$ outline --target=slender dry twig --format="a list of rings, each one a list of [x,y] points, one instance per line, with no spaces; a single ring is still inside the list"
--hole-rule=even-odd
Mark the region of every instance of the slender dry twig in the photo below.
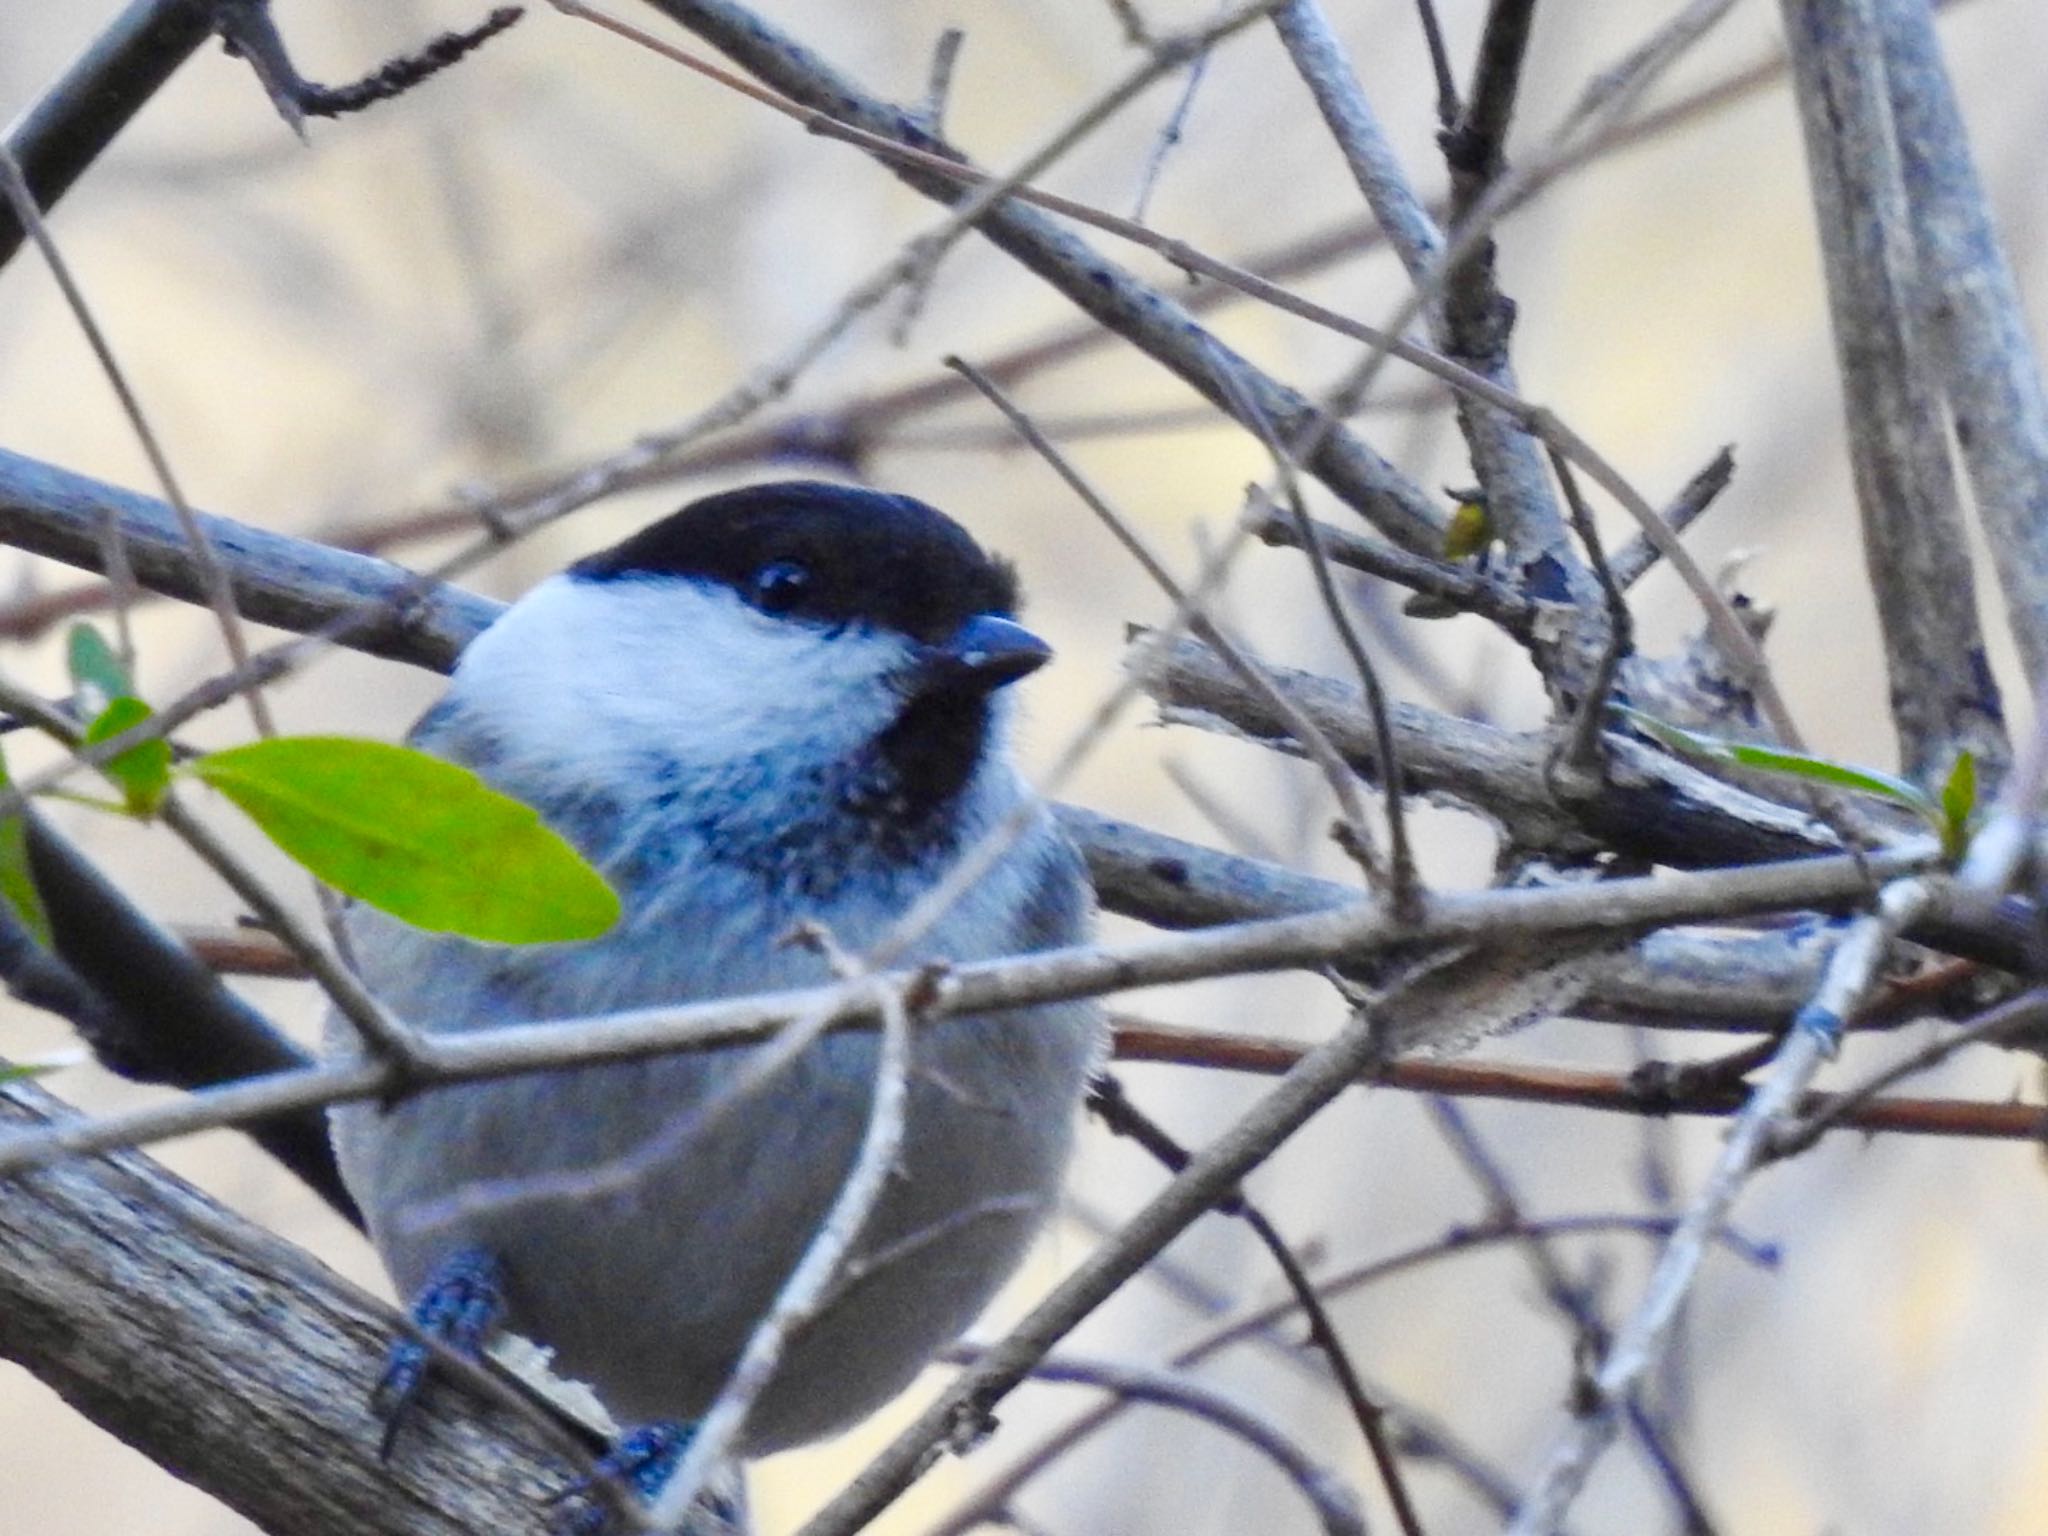
[[[1217,1213],[1239,1217],[1253,1232],[1280,1269],[1307,1322],[1312,1343],[1322,1355],[1362,1433],[1404,1536],[1422,1536],[1422,1527],[1387,1433],[1385,1408],[1367,1392],[1302,1263],[1271,1219],[1239,1190],[1217,1203]],[[1179,1173],[1189,1162],[1189,1153],[1167,1131],[1131,1101],[1118,1078],[1100,1072],[1091,1083],[1089,1107],[1114,1134],[1131,1137],[1171,1173]]]
[[[1778,1128],[1768,1148],[1770,1156],[1787,1157],[1805,1150],[1827,1131],[1854,1125],[1884,1100],[1878,1097],[1895,1084],[1938,1066],[1972,1045],[2001,1042],[2039,1029],[2048,1016],[2048,991],[2036,988],[1986,1012],[1953,1033],[1945,1034]]]
[[[1844,1024],[1873,985],[1890,943],[1933,896],[1928,881],[1911,877],[1888,884],[1878,898],[1875,912],[1854,921],[1835,952],[1821,985],[1777,1050],[1767,1075],[1734,1122],[1712,1175],[1690,1204],[1667,1245],[1635,1311],[1619,1329],[1598,1370],[1591,1375],[1580,1411],[1548,1451],[1540,1477],[1510,1527],[1509,1536],[1550,1536],[1615,1434],[1617,1413],[1659,1359],[1675,1318],[1691,1291],[1713,1232],[1722,1226],[1751,1174],[1768,1159],[1772,1139],[1825,1059],[1834,1053]]]
[[[1322,773],[1338,803],[1343,822],[1341,843],[1371,881],[1381,878],[1363,805],[1358,795],[1354,773],[1317,726],[1272,679],[1266,668],[1225,632],[1208,612],[1193,605],[1189,594],[1131,522],[1116,510],[991,378],[964,359],[952,356],[947,362],[968,378],[1101,522],[1186,618],[1187,628],[1215,650],[1247,686],[1259,692],[1278,711],[1292,737]]]
[[[1138,189],[1132,201],[1131,219],[1143,223],[1152,198],[1162,178],[1167,161],[1180,143],[1208,69],[1210,53],[1206,48],[1189,61],[1185,80],[1166,119],[1155,138],[1141,174]],[[1133,33],[1133,40],[1143,46],[1152,46],[1149,37],[1142,41]]]
[[[1577,706],[1558,762],[1581,786],[1597,787],[1603,773],[1603,729],[1611,692],[1622,663],[1633,651],[1633,622],[1623,589],[1606,556],[1593,516],[1581,493],[1570,465],[1554,448],[1550,450],[1551,463],[1569,508],[1571,523],[1598,578],[1607,607],[1607,641],[1587,689]]]
[[[1377,1065],[1365,1081],[1402,1091],[1578,1108],[1656,1119],[1668,1116],[1731,1117],[1740,1112],[1752,1091],[1747,1083],[1654,1062],[1622,1074],[1518,1063],[1403,1059]],[[1827,1116],[1827,1129],[1862,1133],[2028,1142],[2048,1139],[2048,1106],[2006,1100],[1874,1098],[1837,1110],[1842,1095],[1808,1092],[1795,1105],[1801,1117]],[[1300,1061],[1307,1047],[1266,1037],[1164,1025],[1119,1017],[1115,1041],[1115,1059],[1279,1075]]]
[[[1583,885],[1437,893],[1420,921],[1402,922],[1370,898],[1332,909],[1114,945],[1094,946],[953,966],[928,1011],[933,1015],[980,1012],[1211,976],[1326,966],[1410,943],[1427,946],[1650,927],[1829,904],[1866,896],[1872,883],[1928,868],[1940,855],[1930,838],[1889,850]],[[68,1155],[150,1142],[315,1105],[456,1081],[774,1040],[794,1020],[819,1016],[833,1029],[871,1020],[874,1007],[863,991],[843,985],[418,1038],[403,1083],[387,1061],[345,1062],[205,1091],[178,1100],[0,1142],[0,1176]]]
[[[904,1135],[909,1079],[911,1021],[905,992],[884,981],[876,985],[874,1005],[881,1019],[880,1039],[867,1126],[839,1192],[765,1314],[754,1327],[739,1358],[709,1409],[693,1426],[688,1450],[649,1511],[650,1522],[658,1529],[679,1529],[705,1486],[732,1450],[753,1406],[771,1382],[791,1336],[820,1311],[847,1255],[858,1239],[894,1171]]]
[[[168,501],[174,510],[194,558],[194,565],[234,667],[246,670],[251,657],[226,570],[186,498],[162,446],[79,285],[44,224],[30,189],[10,150],[0,144],[0,190],[46,262],[82,335],[87,341]],[[275,725],[258,682],[251,680],[242,691],[253,721],[260,735],[275,735]],[[125,563],[117,536],[111,541],[118,564],[109,570],[118,583]],[[132,640],[123,632],[123,643],[132,664]]]
[[[1730,483],[1734,470],[1734,447],[1725,445],[1679,492],[1662,511],[1661,518],[1674,536],[1682,537],[1694,521],[1711,506]],[[1658,547],[1640,532],[1612,555],[1610,563],[1617,583],[1626,591],[1654,567],[1659,557]]]
[[[1460,240],[1470,253],[1454,262],[1444,261],[1444,239],[1403,170],[1319,0],[1290,0],[1274,12],[1274,25],[1358,185],[1410,276],[1415,302],[1440,353],[1510,394],[1517,387],[1506,347],[1512,312],[1492,289],[1490,247],[1481,237]],[[1485,490],[1489,511],[1517,572],[1529,572],[1542,561],[1554,565],[1563,588],[1575,595],[1585,586],[1539,457],[1521,422],[1461,393],[1456,408],[1475,474]],[[1406,319],[1382,328],[1395,336],[1406,331]],[[1453,213],[1464,212],[1454,190]],[[1374,372],[1377,364],[1369,357],[1363,369]]]
[[[1054,1353],[1039,1360],[1028,1371],[1030,1379],[1090,1386],[1112,1391],[1123,1401],[1148,1403],[1195,1416],[1240,1439],[1274,1463],[1310,1505],[1327,1536],[1365,1536],[1366,1526],[1351,1490],[1333,1470],[1319,1464],[1261,1415],[1222,1391],[1169,1370]],[[947,1356],[969,1366],[978,1362],[975,1350],[955,1347]]]
[[[1240,418],[1249,422],[1271,458],[1302,549],[1308,554],[1311,571],[1324,611],[1356,673],[1374,731],[1383,810],[1388,825],[1389,859],[1387,882],[1397,910],[1418,911],[1423,897],[1407,826],[1404,781],[1393,738],[1386,696],[1374,665],[1359,636],[1329,568],[1329,560],[1307,509],[1293,453],[1254,400],[1239,398]],[[1261,526],[1272,520],[1264,492],[1255,486],[1250,489],[1254,515]],[[1219,371],[1219,384],[1238,399],[1233,380]]]

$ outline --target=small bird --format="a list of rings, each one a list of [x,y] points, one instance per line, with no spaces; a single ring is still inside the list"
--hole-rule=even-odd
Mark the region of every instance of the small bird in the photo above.
[[[1091,933],[1092,897],[1080,857],[1012,764],[1005,688],[1049,659],[1047,645],[1018,623],[1015,574],[945,515],[913,498],[793,481],[707,497],[538,585],[473,643],[411,740],[533,806],[611,880],[623,900],[616,929],[587,942],[505,948],[417,930],[358,905],[344,919],[356,963],[370,988],[413,1028],[443,1033],[812,985],[833,979],[828,957],[789,938],[808,924],[853,956],[873,947],[987,830],[1026,805],[1027,829],[905,956],[905,963],[976,960],[1079,944]],[[841,1187],[867,1124],[879,1047],[872,1030],[827,1034],[730,1112],[708,1114],[754,1057],[737,1047],[469,1084],[332,1112],[337,1159],[390,1273],[425,1330],[473,1350],[498,1321],[551,1350],[560,1373],[587,1382],[619,1421],[688,1423],[704,1413]],[[1056,1196],[1103,1024],[1092,1003],[1056,1003],[915,1026],[901,1157],[824,1312],[800,1330],[744,1429],[744,1453],[765,1454],[837,1431],[889,1399],[974,1318],[1019,1261]],[[398,1348],[384,1391],[389,1424],[419,1384],[426,1355]]]

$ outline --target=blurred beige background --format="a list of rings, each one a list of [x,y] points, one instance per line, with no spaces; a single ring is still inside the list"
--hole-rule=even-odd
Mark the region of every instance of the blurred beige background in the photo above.
[[[465,66],[400,101],[291,140],[242,67],[211,50],[186,68],[60,210],[55,229],[198,505],[268,527],[310,533],[609,448],[686,417],[820,322],[843,291],[935,216],[866,159],[545,7]],[[1844,1137],[1761,1180],[1741,1209],[1743,1231],[1785,1245],[1776,1275],[1716,1257],[1696,1295],[1685,1362],[1683,1459],[1724,1532],[2032,1535],[2048,1528],[2048,1181],[2038,1149]],[[1526,392],[1562,411],[1658,499],[1729,441],[1739,447],[1736,485],[1691,538],[1711,566],[1747,551],[1746,588],[1781,610],[1771,647],[1807,735],[1830,754],[1888,766],[1892,751],[1840,442],[1837,396],[1791,105],[1775,91],[1560,185],[1503,232],[1503,281],[1522,307],[1517,357]],[[1018,560],[1061,665],[1032,688],[1031,756],[1045,763],[1115,678],[1124,621],[1157,619],[1164,604],[1036,459],[944,442],[993,418],[971,405],[918,421],[870,461],[874,480],[937,501]],[[1525,1480],[1559,1422],[1572,1361],[1518,1254],[1495,1252],[1437,1264],[1341,1303],[1336,1315],[1364,1370],[1399,1400],[1436,1415],[1512,1481]],[[913,100],[942,27],[967,28],[948,129],[987,164],[1015,159],[1132,59],[1101,0],[869,6],[778,0],[766,10],[878,91]],[[1148,211],[1157,227],[1230,257],[1352,215],[1359,200],[1271,37],[1253,32],[1217,56]],[[1428,1240],[1483,1209],[1418,1102],[1354,1093],[1275,1159],[1253,1186],[1295,1238],[1344,1263]],[[1140,1409],[1037,1482],[1020,1502],[1035,1528],[1065,1536],[1310,1531],[1309,1513],[1265,1465],[1209,1429]],[[250,1527],[90,1427],[22,1371],[0,1366],[0,1526],[50,1535],[226,1536]],[[1991,191],[2027,292],[2046,303],[2048,12],[2037,0],[1971,0],[1945,25]],[[1342,876],[1313,836],[1326,814],[1308,771],[1230,743],[1144,728],[1134,712],[1066,795],[1198,839],[1225,836],[1164,772],[1173,763],[1229,800],[1265,850]],[[0,276],[0,445],[151,491],[146,466],[40,264],[27,254]],[[1070,317],[1056,294],[972,242],[951,257],[907,343],[891,343],[891,306],[804,378],[793,403],[811,409],[932,372],[948,351],[983,360]],[[1589,1113],[1475,1104],[1470,1114],[1539,1214],[1646,1209],[1645,1149],[1662,1148],[1690,1190],[1717,1142],[1712,1124],[1655,1128]],[[1220,426],[1074,444],[1077,459],[1185,568],[1262,464],[1256,444]],[[168,1163],[367,1285],[383,1286],[366,1246],[232,1136],[163,1148]],[[1379,112],[1432,192],[1430,75],[1407,0],[1333,4]],[[278,16],[309,75],[349,79],[482,7],[298,1]],[[1667,7],[1543,6],[1515,143],[1537,144],[1581,85]],[[286,727],[397,735],[434,692],[433,679],[343,654],[282,691]],[[1255,550],[1231,593],[1231,614],[1276,660],[1339,665],[1296,557]],[[1213,1370],[1378,1498],[1337,1399],[1305,1374],[1249,1349]],[[13,117],[117,8],[0,0],[0,117]],[[235,903],[155,833],[64,816],[160,915],[229,922]],[[1139,1000],[1157,1016],[1311,1037],[1335,1024],[1336,1000],[1304,980],[1252,980]],[[1046,415],[1183,406],[1193,397],[1130,349],[1112,345],[1021,390]],[[915,1533],[1087,1395],[1035,1386],[1012,1398],[992,1446],[929,1477],[880,1529]],[[1442,680],[1516,723],[1538,708],[1520,657],[1463,622],[1408,630]],[[1127,211],[1175,92],[1157,89],[1048,178],[1059,190]],[[704,483],[596,506],[490,566],[477,583],[503,596],[705,487]],[[1156,1359],[1202,1321],[1185,1295],[1140,1279],[1080,1333],[1077,1348]],[[1223,335],[1284,378],[1314,386],[1341,372],[1353,349],[1292,319],[1239,304],[1216,321]],[[755,1485],[766,1531],[791,1529],[887,1431],[886,1423],[763,1467]],[[1640,1455],[1610,1454],[1572,1528],[1619,1535],[1679,1528]],[[1146,1068],[1127,1074],[1139,1101],[1197,1140],[1260,1091],[1258,1083]],[[1212,1219],[1170,1251],[1178,1270],[1228,1301],[1270,1294],[1275,1276],[1242,1231]],[[143,684],[162,699],[221,664],[209,624],[163,607],[145,623]],[[1427,486],[1465,481],[1441,414],[1367,421],[1370,437]],[[1075,1186],[1098,1217],[1134,1209],[1160,1175],[1091,1129]],[[1656,95],[1665,100],[1775,46],[1776,9],[1747,4]],[[1615,1029],[1557,1022],[1492,1048],[1505,1055],[1625,1067],[1632,1047]],[[1368,320],[1392,308],[1398,271],[1386,256],[1350,261],[1301,286]],[[1444,882],[1483,879],[1489,843],[1465,820],[1429,813],[1429,871]],[[1432,1536],[1496,1527],[1457,1481],[1422,1464],[1413,1473]],[[1604,1266],[1610,1317],[1634,1300],[1648,1255],[1640,1239],[1574,1240],[1573,1261]],[[1645,643],[1668,647],[1697,622],[1676,581],[1659,571],[1637,593]],[[2037,1093],[2039,1073],[1992,1054],[1963,1060],[1930,1090]],[[1081,1220],[1054,1232],[1006,1305],[1013,1313],[1089,1243]],[[0,1002],[0,1054],[53,1048],[60,1029]],[[0,555],[0,598],[72,585],[74,574]],[[144,1095],[80,1069],[52,1086],[95,1107]],[[315,1011],[305,989],[269,983],[253,994],[303,1030]],[[1442,6],[1456,57],[1469,57],[1483,5]],[[56,646],[45,641],[3,664],[57,687]],[[1161,25],[1199,20],[1206,5],[1147,0]],[[246,729],[226,710],[192,734],[223,743]],[[1180,276],[1120,248],[1112,253],[1171,287]],[[1402,695],[1430,699],[1430,677],[1397,669]]]

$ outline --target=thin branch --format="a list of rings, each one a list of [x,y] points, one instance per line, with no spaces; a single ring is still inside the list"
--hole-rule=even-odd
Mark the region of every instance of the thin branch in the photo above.
[[[1344,845],[1370,880],[1382,877],[1372,853],[1372,838],[1352,770],[1309,717],[1289,700],[1264,667],[1228,636],[1207,612],[1191,603],[1190,596],[1132,524],[1113,507],[994,382],[964,359],[953,357],[947,361],[972,382],[1093,513],[1186,618],[1187,627],[1217,653],[1246,686],[1260,693],[1279,713],[1290,735],[1322,772],[1340,808],[1345,832]]]
[[[1650,934],[1633,946],[1573,1007],[1576,1018],[1663,1029],[1778,1033],[1816,986],[1825,955],[1821,936],[1810,927],[1752,933],[1675,929]],[[1106,909],[1159,927],[1185,929],[1343,906],[1356,898],[1356,888],[1165,836],[1070,805],[1055,808],[1063,829],[1085,854],[1099,899]],[[1861,1016],[1861,1028],[1931,1016],[1961,1018],[1975,1012],[1980,969],[1974,962],[1957,960],[1887,983]],[[178,932],[200,962],[226,973],[304,980],[305,972],[279,942],[256,930],[184,926]],[[1991,1133],[2025,1135],[2024,1128]]]
[[[1578,702],[1559,761],[1580,792],[1596,791],[1604,778],[1603,730],[1611,694],[1620,666],[1634,650],[1633,623],[1624,592],[1606,556],[1593,515],[1581,493],[1570,464],[1552,448],[1551,463],[1569,507],[1571,523],[1600,584],[1607,611],[1607,641],[1584,695]]]
[[[1731,481],[1735,469],[1733,446],[1724,446],[1679,492],[1661,512],[1661,520],[1674,537],[1682,537],[1692,523],[1712,505]],[[1613,554],[1610,563],[1616,582],[1627,591],[1655,566],[1660,555],[1657,545],[1641,531]]]
[[[1855,921],[1836,950],[1821,985],[1780,1046],[1767,1075],[1734,1122],[1711,1177],[1689,1206],[1663,1253],[1638,1306],[1617,1333],[1570,1427],[1552,1445],[1537,1483],[1509,1529],[1509,1536],[1550,1536],[1615,1434],[1617,1414],[1661,1357],[1672,1324],[1691,1290],[1713,1233],[1722,1226],[1751,1174],[1766,1160],[1776,1128],[1788,1119],[1821,1063],[1835,1052],[1844,1023],[1873,985],[1889,945],[1931,897],[1928,883],[1917,878],[1890,883],[1878,898],[1877,911]]]
[[[751,1332],[739,1358],[709,1409],[693,1424],[689,1447],[650,1511],[650,1521],[659,1529],[678,1529],[723,1461],[730,1456],[754,1404],[772,1381],[790,1338],[820,1311],[841,1268],[894,1174],[904,1134],[909,1082],[911,1020],[904,991],[883,982],[874,1000],[882,1023],[866,1129],[842,1185],[800,1258]]]
[[[1456,82],[1434,0],[1416,0],[1416,8],[1429,56],[1437,94],[1437,115],[1440,128],[1449,129],[1458,118],[1460,111]]]
[[[1939,856],[1930,841],[1894,850],[1560,887],[1437,893],[1420,922],[1398,920],[1374,899],[1357,900],[1341,908],[1119,944],[1084,947],[953,966],[929,1009],[934,1016],[982,1012],[1208,977],[1323,966],[1410,944],[1431,948],[1452,942],[1498,946],[1511,940],[1592,934],[1825,905],[1866,896],[1872,883],[1929,867]],[[63,1156],[159,1140],[323,1104],[466,1080],[774,1040],[795,1020],[821,1019],[831,1029],[869,1023],[876,1011],[869,989],[842,985],[422,1037],[402,1079],[389,1061],[348,1061],[212,1089],[177,1101],[58,1127],[46,1135],[0,1141],[0,1176],[36,1167]],[[896,983],[911,985],[917,973],[891,973]]]
[[[235,668],[247,669],[250,654],[227,573],[185,497],[164,450],[80,288],[42,220],[31,191],[10,151],[0,146],[0,187],[18,220],[41,253],[79,329],[89,345],[178,521],[193,555],[193,565]],[[259,735],[275,735],[274,721],[258,684],[252,681],[243,692]]]
[[[1332,576],[1329,561],[1307,509],[1294,454],[1253,400],[1243,399],[1239,415],[1252,425],[1271,458],[1282,492],[1309,563],[1322,607],[1355,671],[1373,727],[1389,844],[1388,887],[1397,910],[1419,912],[1423,896],[1407,825],[1403,776],[1393,741],[1385,691]],[[1249,489],[1255,516],[1262,523],[1271,519],[1264,493],[1255,485]],[[1218,379],[1235,396],[1235,384],[1225,375]]]
[[[1289,0],[1274,12],[1274,25],[1353,175],[1413,282],[1420,309],[1440,352],[1489,383],[1512,394],[1516,386],[1506,347],[1512,314],[1491,287],[1491,245],[1470,240],[1471,255],[1446,265],[1443,237],[1401,167],[1319,0]],[[1584,585],[1555,501],[1525,424],[1461,394],[1456,407],[1475,473],[1486,490],[1490,510],[1518,571],[1530,570],[1547,557],[1557,570],[1549,584],[1575,592]],[[1478,280],[1483,286],[1476,309],[1473,294],[1457,290]],[[1407,328],[1402,321],[1382,328],[1396,336]]]
[[[1160,182],[1168,159],[1182,141],[1186,127],[1207,72],[1211,53],[1204,49],[1187,64],[1187,76],[1176,99],[1149,152],[1132,205],[1131,219],[1143,223],[1152,198]]]
[[[1745,1082],[1687,1074],[1684,1064],[1664,1070],[1617,1074],[1519,1063],[1402,1059],[1375,1067],[1362,1081],[1402,1091],[1587,1109],[1655,1119],[1673,1115],[1728,1118],[1742,1110],[1751,1090]],[[1868,1097],[1844,1106],[1845,1094],[1806,1093],[1795,1104],[1802,1121],[1784,1134],[1801,1134],[1805,1124],[1819,1121],[1817,1129],[1975,1140],[2048,1141],[2048,1106],[2010,1101]],[[1115,1059],[1278,1076],[1299,1062],[1307,1048],[1289,1041],[1143,1022],[1119,1015],[1115,1039]],[[1939,1043],[1957,1039],[1957,1048],[1972,1042],[1946,1034]]]
[[[1311,1341],[1323,1357],[1364,1437],[1401,1530],[1408,1536],[1422,1536],[1422,1528],[1386,1430],[1386,1409],[1368,1394],[1302,1263],[1272,1221],[1239,1190],[1217,1203],[1216,1212],[1243,1220],[1272,1257],[1307,1322]],[[1114,1134],[1131,1137],[1172,1174],[1186,1168],[1191,1156],[1167,1131],[1132,1103],[1119,1080],[1103,1072],[1091,1082],[1089,1106]]]
[[[467,30],[443,33],[412,54],[395,58],[360,80],[341,86],[329,86],[304,79],[294,66],[270,10],[269,0],[216,0],[217,25],[227,51],[247,60],[279,115],[303,139],[305,116],[338,117],[401,95],[454,64],[518,21],[523,13],[519,6],[504,6],[492,11],[481,24]]]
[[[1885,1090],[1906,1079],[1936,1067],[1972,1045],[1999,1043],[2038,1029],[2048,1014],[2048,992],[2037,988],[1988,1011],[1955,1032],[1944,1035],[1826,1101],[1805,1109],[1798,1120],[1782,1126],[1773,1137],[1769,1150],[1774,1157],[1792,1156],[1808,1148],[1822,1135],[1831,1130],[1865,1124],[1880,1106],[1899,1102],[1879,1098]]]
[[[1061,1354],[1043,1357],[1027,1372],[1032,1380],[1086,1385],[1114,1392],[1124,1401],[1147,1403],[1192,1415],[1239,1439],[1271,1461],[1307,1500],[1326,1536],[1365,1536],[1366,1526],[1353,1494],[1336,1472],[1321,1465],[1254,1410],[1220,1390],[1167,1370]],[[948,1358],[970,1365],[979,1363],[979,1352],[958,1346],[948,1351]]]

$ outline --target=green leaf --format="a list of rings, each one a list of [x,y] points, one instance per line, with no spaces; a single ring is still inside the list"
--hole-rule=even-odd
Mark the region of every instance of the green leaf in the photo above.
[[[1941,813],[1927,793],[1909,781],[1888,774],[1781,748],[1725,740],[1687,730],[1625,706],[1616,706],[1632,725],[1678,754],[1697,760],[1770,772],[1877,797],[1905,806],[1938,827]]]
[[[67,635],[68,670],[75,690],[83,700],[83,712],[98,715],[115,699],[134,694],[136,690],[126,668],[113,648],[93,625],[81,622],[73,625]]]
[[[17,1062],[0,1062],[0,1085],[44,1076],[65,1069],[85,1064],[91,1058],[88,1051],[72,1048]]]
[[[122,792],[129,814],[140,816],[152,814],[168,788],[173,754],[168,742],[158,737],[125,750],[103,765],[102,771]],[[147,721],[154,713],[146,703],[130,694],[114,698],[88,727],[83,738],[85,745],[96,745]]]
[[[272,739],[209,754],[189,770],[235,803],[284,851],[329,885],[418,927],[502,944],[557,942],[596,937],[616,924],[620,900],[601,875],[527,806],[489,788],[471,771],[410,748],[356,738],[307,736]]]
[[[1492,542],[1493,532],[1489,513],[1483,502],[1465,501],[1458,505],[1449,519],[1444,538],[1444,557],[1449,560],[1462,560],[1481,553]]]
[[[1940,829],[1945,853],[1951,861],[1961,858],[1967,844],[1971,821],[1976,808],[1977,794],[1977,775],[1974,754],[1965,750],[1959,753],[1943,786],[1940,803]]]
[[[0,818],[0,899],[7,903],[34,937],[46,948],[54,947],[53,931],[33,875],[28,853],[26,823],[20,815]],[[12,784],[3,757],[0,757],[0,789]]]

